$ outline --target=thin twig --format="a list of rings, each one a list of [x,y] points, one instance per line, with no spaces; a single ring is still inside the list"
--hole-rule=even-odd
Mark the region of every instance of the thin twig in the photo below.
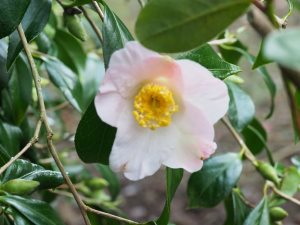
[[[50,152],[56,163],[58,167],[70,189],[80,209],[82,215],[84,219],[86,225],[91,225],[89,219],[85,210],[85,204],[83,203],[72,182],[65,171],[63,166],[59,158],[55,148],[53,144],[52,139],[53,133],[49,124],[45,107],[44,99],[42,94],[41,81],[40,77],[33,58],[31,53],[29,47],[26,37],[23,30],[22,25],[19,25],[17,29],[23,45],[31,68],[37,94],[41,116],[42,122],[44,123],[47,133],[47,141]]]
[[[102,46],[103,44],[103,38],[101,32],[90,16],[87,11],[83,6],[78,7],[81,9],[84,15],[88,21],[92,28],[96,34]]]
[[[125,221],[132,224],[139,224],[139,223],[120,217],[93,209],[85,204],[82,200],[80,196],[72,182],[66,172],[63,165],[60,160],[55,147],[52,140],[53,133],[48,121],[47,114],[43,97],[42,93],[41,82],[40,76],[37,69],[32,55],[29,48],[29,45],[25,36],[23,29],[20,24],[17,29],[26,53],[32,72],[33,80],[34,78],[35,88],[37,93],[40,110],[41,116],[41,120],[44,124],[47,132],[47,142],[49,150],[55,162],[66,182],[79,208],[84,219],[85,225],[91,225],[91,224],[87,215],[87,212],[91,212],[110,218],[121,221]]]
[[[104,21],[104,15],[101,8],[100,7],[98,3],[99,2],[93,1],[92,2],[95,8],[97,13],[102,21]]]
[[[259,10],[265,13],[266,11],[266,6],[259,0],[252,0],[252,4],[256,6]]]
[[[6,164],[1,167],[0,171],[0,175],[14,162],[18,159],[29,149],[38,141],[41,128],[42,122],[43,121],[39,120],[36,126],[34,134],[30,141],[27,143],[21,151],[9,160]]]
[[[279,190],[272,184],[270,184],[270,186],[274,192],[275,193],[281,197],[291,202],[292,202],[297,205],[300,206],[300,202],[299,200],[284,193]]]
[[[247,146],[244,141],[237,132],[227,119],[223,118],[222,119],[223,124],[228,128],[228,129],[236,140],[239,145],[240,145],[241,149],[241,150],[244,154],[256,168],[258,164],[258,163],[255,157]]]
[[[88,206],[86,206],[86,210],[89,212],[99,215],[110,218],[116,220],[131,224],[138,224],[140,223],[127,219],[126,219],[122,217],[117,216],[104,212],[94,209]]]

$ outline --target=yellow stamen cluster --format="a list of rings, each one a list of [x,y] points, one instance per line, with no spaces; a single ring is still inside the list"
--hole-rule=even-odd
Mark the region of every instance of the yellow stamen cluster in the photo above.
[[[135,118],[139,125],[145,128],[149,128],[155,130],[156,128],[168,126],[172,121],[171,117],[173,113],[177,112],[179,108],[174,99],[172,92],[165,86],[151,83],[143,86],[139,92],[135,97],[133,114]]]

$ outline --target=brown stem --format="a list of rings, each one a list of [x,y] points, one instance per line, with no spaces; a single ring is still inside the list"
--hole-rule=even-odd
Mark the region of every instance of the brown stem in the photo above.
[[[102,46],[103,44],[103,38],[101,32],[90,16],[84,7],[80,6],[79,8],[81,9],[84,15],[88,21],[92,28],[96,34]]]
[[[291,202],[292,202],[297,205],[300,206],[300,202],[299,200],[284,193],[277,189],[273,183],[271,184],[268,185],[272,188],[272,189],[274,192],[275,193],[281,197]]]
[[[37,69],[26,38],[23,29],[20,24],[17,29],[23,45],[31,68],[37,94],[41,116],[41,120],[44,124],[47,132],[47,142],[49,150],[55,162],[66,182],[80,210],[86,225],[91,225],[91,224],[87,215],[87,212],[91,212],[120,221],[126,221],[132,224],[138,224],[138,223],[130,220],[107,213],[96,210],[91,208],[84,203],[81,198],[74,185],[67,174],[62,163],[61,162],[58,155],[52,139],[53,133],[49,124],[45,107],[45,105],[42,93],[41,82],[40,76]]]
[[[252,4],[256,6],[257,8],[263,12],[266,12],[266,7],[261,1],[257,0],[252,0]]]
[[[93,1],[92,2],[95,8],[97,13],[102,21],[104,21],[104,15],[101,8],[100,7],[98,3],[99,2]]]
[[[241,147],[241,151],[245,153],[244,154],[248,160],[252,163],[254,167],[257,167],[258,163],[255,157],[244,142],[243,140],[234,128],[227,119],[223,118],[222,119],[223,124],[227,127],[227,128],[233,136],[237,142],[240,146]]]
[[[39,120],[36,126],[34,134],[30,141],[26,144],[22,150],[8,161],[6,164],[1,167],[0,171],[0,175],[14,162],[18,159],[29,149],[36,143],[38,142],[40,132],[41,128],[42,122],[43,121]]]
[[[52,139],[53,133],[49,124],[45,107],[44,99],[42,94],[41,81],[40,77],[33,58],[31,53],[29,47],[26,37],[23,30],[22,25],[19,25],[17,29],[29,62],[32,71],[32,75],[34,80],[36,91],[38,98],[39,105],[41,116],[42,122],[44,123],[47,133],[47,141],[49,150],[57,165],[61,173],[69,187],[80,209],[82,215],[84,219],[86,225],[91,225],[89,219],[85,210],[85,206],[75,188],[72,182],[65,171],[63,166],[58,156],[55,148],[53,144]]]

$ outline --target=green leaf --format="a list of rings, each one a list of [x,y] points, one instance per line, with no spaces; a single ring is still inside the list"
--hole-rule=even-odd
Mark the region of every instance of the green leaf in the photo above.
[[[30,0],[2,0],[0,6],[0,28],[1,26],[0,33],[0,39],[9,35],[15,30],[20,23],[27,9],[30,2]]]
[[[288,29],[284,31],[286,32],[274,32],[272,33],[266,38],[264,47],[263,51],[265,56],[270,60],[274,61],[286,67],[296,70],[300,70],[299,60],[300,58],[300,29]]]
[[[163,211],[161,215],[158,219],[156,223],[158,224],[156,225],[168,225],[170,217],[171,209],[171,202],[180,183],[182,179],[183,175],[183,169],[176,169],[166,168],[166,180],[167,184],[166,193],[166,200],[165,205]]]
[[[255,112],[255,107],[253,102],[251,98],[241,89],[235,84],[231,82],[227,81],[226,83],[228,87],[229,97],[230,95],[230,100],[228,114],[230,120],[233,126],[239,131],[241,131],[253,120]]]
[[[255,118],[254,118],[250,124],[246,127],[243,129],[242,134],[245,140],[245,142],[248,147],[254,155],[256,155],[260,153],[266,146],[267,138],[267,134],[264,128],[260,122]]]
[[[249,215],[243,225],[271,225],[269,216],[269,212],[268,208],[267,199],[262,199],[261,201],[254,209]]]
[[[6,170],[1,181],[3,183],[13,179],[21,179],[38,181],[40,184],[39,189],[47,189],[54,188],[60,185],[64,182],[63,178],[60,172],[53,171],[49,170],[45,170],[42,166],[35,164],[33,164],[29,162],[24,160],[18,159]]]
[[[1,144],[0,145],[0,167],[1,167],[10,160],[11,157]]]
[[[92,53],[93,54],[89,54],[86,63],[86,65],[79,77],[80,86],[81,86],[82,93],[85,93],[75,97],[78,97],[79,105],[80,103],[80,108],[84,111],[88,108],[89,104],[93,99],[99,89],[99,87],[100,83],[103,78],[105,73],[103,61],[96,55]],[[79,98],[80,96],[80,100],[79,102]]]
[[[7,87],[7,85],[9,78],[9,74],[6,68],[6,64],[7,50],[7,46],[6,42],[2,39],[1,41],[0,39],[0,107],[1,105],[1,92],[3,88]]]
[[[183,53],[182,53],[175,55],[176,60],[177,59],[188,59],[196,62],[200,64],[208,69],[213,73],[215,77],[222,79],[224,79],[229,76],[232,75],[239,73],[241,71],[240,67],[237,66],[229,63],[223,60],[214,50],[210,45],[206,44],[205,44],[200,47],[196,49]]]
[[[78,78],[75,73],[71,70],[60,61],[57,59],[53,57],[42,57],[43,61],[45,62],[45,66],[48,73],[50,79],[57,88],[59,88],[65,97],[71,104],[74,108],[80,112],[82,112],[77,99],[76,100],[76,96],[77,96],[81,97],[81,93],[80,91],[78,95],[78,89],[74,88],[77,86],[78,82]]]
[[[51,8],[51,0],[31,0],[30,4],[22,20],[22,25],[28,42],[32,41],[43,29],[47,23],[50,14]],[[16,31],[10,35],[9,42],[7,61],[7,65],[8,71],[23,48],[23,46],[17,31]]]
[[[101,174],[104,179],[108,181],[109,185],[108,189],[111,194],[112,200],[115,200],[119,194],[120,192],[120,183],[117,176],[116,175],[108,166],[99,164],[97,167]]]
[[[81,44],[77,39],[70,34],[62,30],[58,29],[57,28],[54,40],[56,47],[58,51],[58,55],[57,57],[68,67],[73,70],[76,74],[80,74],[85,69],[87,57],[82,45]]]
[[[235,153],[226,153],[228,154],[219,155],[211,158],[204,162],[204,166],[201,170],[197,172],[192,174],[189,180],[188,184],[188,188],[189,206],[194,208],[199,207],[213,207],[215,206],[228,196],[239,179],[242,169],[242,163],[239,155]]]
[[[75,142],[76,150],[79,156],[84,162],[89,163],[93,163],[98,162],[107,165],[109,162],[109,157],[111,150],[115,137],[116,132],[116,128],[112,127],[101,120],[97,114],[95,109],[94,102],[92,102],[84,114],[77,128],[75,138]],[[111,11],[107,5],[103,3],[104,5],[104,21],[102,33],[103,33],[103,37],[104,47],[103,45],[104,61],[105,67],[107,68],[110,58],[113,52],[123,47],[126,42],[133,39],[129,31],[118,17]]]
[[[252,69],[255,69],[264,65],[271,63],[273,61],[266,59],[266,58],[263,51],[264,47],[264,41],[262,41],[259,52],[252,67]]]
[[[298,170],[294,167],[289,167],[288,169],[287,167],[284,173],[280,187],[280,191],[284,193],[289,196],[292,196],[298,192],[298,188],[300,184],[300,175]],[[270,201],[270,205],[273,207],[275,206],[279,206],[285,203],[286,201],[280,197],[275,195],[273,195]]]
[[[108,165],[109,161],[109,157],[111,150],[115,137],[116,132],[116,128],[112,127],[101,120],[97,114],[95,109],[94,102],[92,102],[83,116],[77,128],[75,139],[75,145],[77,153],[81,159],[83,161],[87,163],[100,163]]]
[[[24,118],[28,107],[31,102],[32,98],[32,79],[31,72],[27,64],[25,56],[21,54],[19,58],[16,61],[12,70],[10,79],[9,81],[7,90],[4,91],[3,95],[5,96],[5,100],[3,102],[3,108],[6,119],[7,118],[15,124],[20,125]]]
[[[18,211],[14,210],[10,210],[13,212],[11,212],[14,219],[14,225],[33,225],[33,223],[32,223],[21,214]]]
[[[243,225],[244,222],[251,210],[251,207],[247,204],[245,199],[239,188],[234,188],[228,198],[224,201],[225,206],[227,215],[227,217],[226,221],[224,225]]]
[[[106,4],[104,4],[104,21],[102,30],[103,38],[103,51],[105,68],[107,68],[109,63],[109,60],[114,51],[123,48],[126,42],[133,40],[132,36],[125,25],[124,24],[118,17],[118,16],[114,14]]]
[[[260,75],[261,74],[264,81],[270,93],[271,97],[271,103],[270,110],[266,118],[270,118],[272,116],[274,109],[275,104],[276,86],[273,80],[267,70],[266,67],[262,66],[263,67],[256,68]],[[243,55],[248,60],[251,65],[253,65],[256,59],[256,58],[247,52],[247,50],[245,50],[245,46],[244,46],[239,42],[235,42],[238,43],[233,45],[234,46],[222,46],[223,48],[231,51],[235,51]]]
[[[19,127],[14,126],[6,123],[3,123],[0,119],[0,144],[11,157],[15,155],[19,152],[21,143],[22,136],[22,132]]]
[[[64,224],[57,214],[49,205],[49,204],[38,200],[28,199],[16,196],[13,196],[7,195],[5,196],[0,196],[0,202],[1,202],[10,206],[16,210],[20,213],[35,225],[62,225]]]
[[[299,184],[300,184],[300,175],[298,170],[294,167],[290,167],[286,169],[281,185],[280,190],[284,193],[290,196],[292,196],[297,193]]]
[[[242,56],[242,53],[239,52],[229,48],[227,47],[235,47],[239,49],[241,49],[247,51],[247,47],[242,44],[238,39],[236,42],[228,44],[226,44],[226,47],[223,47],[223,45],[220,45],[219,48],[221,54],[224,60],[226,60],[226,61],[234,64],[238,64]],[[224,36],[220,36],[223,37],[224,39]]]
[[[139,15],[135,28],[136,34],[141,43],[147,47],[156,51],[172,53],[186,51],[201,45],[212,39],[226,28],[240,16],[244,13],[250,4],[250,0],[215,0],[211,1],[203,0],[177,0],[175,4],[173,0],[152,0],[145,6]]]

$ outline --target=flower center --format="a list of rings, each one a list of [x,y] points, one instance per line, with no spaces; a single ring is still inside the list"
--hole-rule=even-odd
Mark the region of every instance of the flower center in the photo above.
[[[173,93],[165,86],[152,83],[143,86],[139,92],[135,97],[133,114],[135,118],[139,125],[145,128],[149,128],[155,130],[156,128],[168,126],[172,121],[171,117],[173,113],[177,112],[179,108],[175,101],[173,97]]]

